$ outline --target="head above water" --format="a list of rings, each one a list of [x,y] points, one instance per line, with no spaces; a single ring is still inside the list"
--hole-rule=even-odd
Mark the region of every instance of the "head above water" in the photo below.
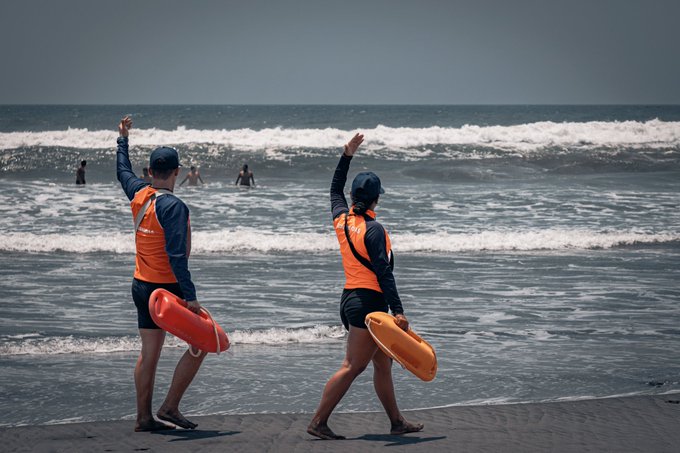
[[[196,167],[195,166],[191,166],[190,169],[193,173],[194,172],[196,171]]]
[[[84,167],[85,167],[87,162],[86,160],[82,160],[81,162],[81,166]]]
[[[242,168],[243,171],[246,172],[248,171],[248,165],[246,164],[244,164]]]

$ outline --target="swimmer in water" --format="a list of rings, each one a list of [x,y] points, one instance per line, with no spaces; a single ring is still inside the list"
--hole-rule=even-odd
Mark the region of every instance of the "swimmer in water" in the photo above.
[[[143,167],[142,172],[143,170],[143,176],[142,178],[144,182],[152,183],[152,178],[149,173],[148,167]]]
[[[239,185],[239,181],[241,186],[251,186],[251,180],[252,182],[252,186],[255,186],[255,182],[253,172],[248,170],[248,165],[244,163],[242,170],[240,171],[235,183],[235,185]]]
[[[79,168],[77,169],[76,174],[76,185],[85,185],[86,183],[85,178],[85,174],[86,160],[82,160]]]
[[[185,177],[180,184],[181,187],[187,180],[189,181],[188,186],[197,186],[199,181],[200,181],[201,184],[205,184],[200,175],[200,174],[195,166],[191,166],[190,171]]]

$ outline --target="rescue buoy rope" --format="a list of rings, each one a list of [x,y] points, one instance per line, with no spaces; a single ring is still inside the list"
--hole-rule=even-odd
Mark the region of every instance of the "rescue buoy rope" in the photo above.
[[[201,306],[201,310],[205,312],[210,320],[213,326],[216,342],[216,353],[218,356],[221,352],[219,336],[216,323],[213,318],[210,312],[205,308]],[[198,348],[196,353],[193,352],[193,345],[189,344],[189,351],[190,355],[196,358],[199,357],[202,351]]]

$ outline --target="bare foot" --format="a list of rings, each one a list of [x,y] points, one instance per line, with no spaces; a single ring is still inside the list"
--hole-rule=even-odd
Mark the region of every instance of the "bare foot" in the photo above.
[[[402,418],[397,424],[392,424],[390,435],[400,435],[408,433],[418,432],[422,430],[425,426],[421,423],[411,423]]]
[[[175,427],[152,419],[151,421],[142,423],[137,422],[134,429],[135,432],[145,432],[154,431],[171,430],[175,429]]]
[[[340,435],[336,435],[325,423],[319,424],[313,422],[309,424],[306,432],[321,439],[328,440],[342,440],[346,438]]]
[[[174,424],[175,425],[185,429],[195,429],[198,425],[191,422],[182,415],[178,410],[172,411],[159,409],[156,415],[160,419]]]

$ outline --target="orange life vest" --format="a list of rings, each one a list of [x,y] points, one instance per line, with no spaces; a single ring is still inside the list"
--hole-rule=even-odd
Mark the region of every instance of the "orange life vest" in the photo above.
[[[163,228],[158,220],[156,213],[156,198],[172,192],[159,190],[148,186],[136,193],[131,205],[132,212],[135,223],[136,256],[134,277],[139,280],[154,283],[175,283],[177,280],[172,270],[166,250],[166,243]],[[187,245],[187,257],[190,252],[190,239]],[[190,225],[188,225],[189,231],[188,238],[190,238]]]
[[[364,288],[382,292],[375,273],[362,264],[354,255],[349,245],[345,232],[345,219],[347,219],[347,224],[349,236],[354,247],[358,254],[370,262],[370,258],[364,242],[366,231],[366,222],[363,215],[355,215],[352,207],[348,215],[341,215],[334,219],[334,225],[336,234],[340,245],[340,249],[346,281],[344,288],[349,289]],[[391,257],[391,244],[389,236],[385,230],[386,250],[387,256]],[[366,214],[375,219],[375,213],[367,209]]]

